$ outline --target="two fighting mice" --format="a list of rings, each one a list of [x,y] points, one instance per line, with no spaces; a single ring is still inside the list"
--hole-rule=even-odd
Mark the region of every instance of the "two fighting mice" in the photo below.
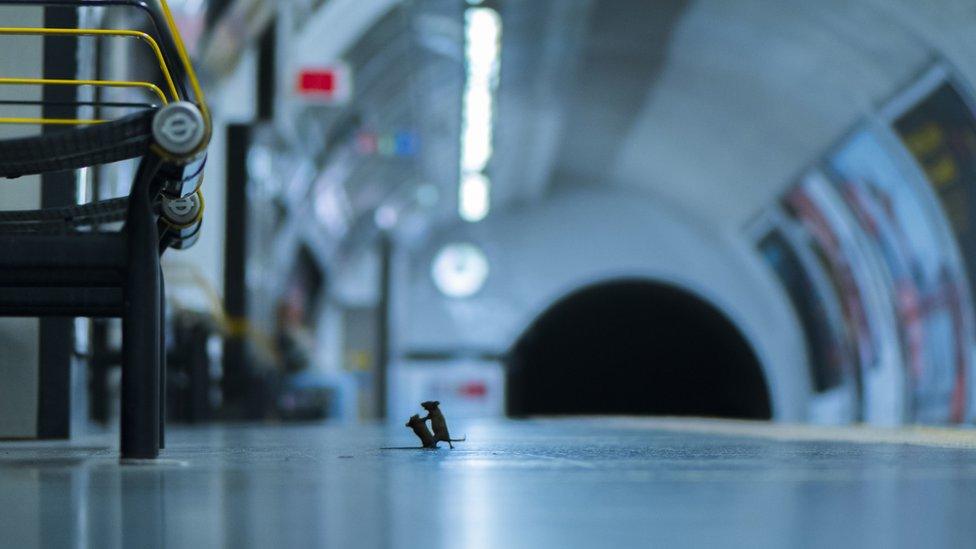
[[[466,440],[466,436],[459,439],[451,439],[445,418],[439,407],[439,401],[425,401],[420,404],[427,412],[427,416],[421,419],[418,414],[412,415],[405,425],[413,430],[417,437],[421,440],[422,448],[431,449],[436,449],[438,442],[447,442],[452,450],[453,448],[453,442],[458,442]],[[427,427],[426,422],[429,418],[433,432]]]
[[[445,418],[439,407],[439,401],[425,401],[420,404],[428,412],[426,417],[422,418],[424,420],[430,420],[435,442],[447,442],[452,450],[453,448],[452,442],[457,442],[466,441],[466,436],[459,439],[451,439]]]
[[[422,447],[428,449],[437,449],[437,442],[427,426],[425,421],[420,418],[418,414],[413,414],[405,425],[411,428],[416,435],[422,442]]]

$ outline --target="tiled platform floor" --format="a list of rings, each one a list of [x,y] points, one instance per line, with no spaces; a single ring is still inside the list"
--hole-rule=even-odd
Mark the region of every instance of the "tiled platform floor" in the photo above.
[[[521,547],[976,547],[976,433],[965,431],[904,432],[803,428],[689,420],[591,419],[459,423],[451,430],[469,438],[454,450],[389,450],[381,447],[414,445],[413,435],[405,427],[245,426],[170,429],[169,446],[159,464],[119,466],[111,438],[95,437],[64,443],[0,442],[0,547],[275,547],[426,547],[514,548]]]

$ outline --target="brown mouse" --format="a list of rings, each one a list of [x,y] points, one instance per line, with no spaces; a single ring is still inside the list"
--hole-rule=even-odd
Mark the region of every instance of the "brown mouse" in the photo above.
[[[439,407],[439,401],[425,401],[420,404],[429,413],[423,420],[431,420],[431,427],[433,431],[433,437],[436,443],[441,441],[448,442],[450,448],[453,449],[453,441],[466,441],[466,436],[459,439],[451,439],[445,418]]]
[[[412,428],[413,432],[420,438],[423,448],[432,449],[437,449],[437,443],[425,422],[417,413],[410,417],[405,426]]]

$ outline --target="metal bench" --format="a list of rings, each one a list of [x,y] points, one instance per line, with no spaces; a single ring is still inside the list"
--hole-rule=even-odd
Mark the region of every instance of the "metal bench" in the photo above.
[[[68,1],[5,0],[1,4],[60,6],[134,6],[148,13],[159,37],[150,39],[157,54],[171,97],[159,92],[161,103],[111,121],[0,118],[0,123],[76,126],[61,132],[0,141],[0,179],[90,167],[130,159],[140,159],[128,196],[66,207],[0,212],[0,316],[116,317],[122,319],[121,457],[127,459],[153,459],[164,445],[165,400],[164,285],[159,258],[167,248],[183,249],[195,243],[202,223],[203,201],[200,190],[210,135],[210,122],[203,96],[165,0],[159,0],[158,10],[144,2],[88,0]],[[140,87],[162,91],[152,83],[0,78],[0,85],[94,85]],[[133,31],[102,31],[95,29],[0,29],[0,34],[144,36]],[[170,65],[171,59],[180,59],[181,66]]]

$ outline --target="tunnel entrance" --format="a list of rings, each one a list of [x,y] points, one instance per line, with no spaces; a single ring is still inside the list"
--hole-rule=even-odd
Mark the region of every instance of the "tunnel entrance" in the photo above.
[[[623,280],[591,286],[563,298],[540,316],[509,352],[506,385],[506,411],[511,416],[598,414],[621,415],[688,415],[735,418],[770,419],[771,406],[761,367],[749,344],[731,321],[713,306],[685,291],[668,285],[634,280]]]

